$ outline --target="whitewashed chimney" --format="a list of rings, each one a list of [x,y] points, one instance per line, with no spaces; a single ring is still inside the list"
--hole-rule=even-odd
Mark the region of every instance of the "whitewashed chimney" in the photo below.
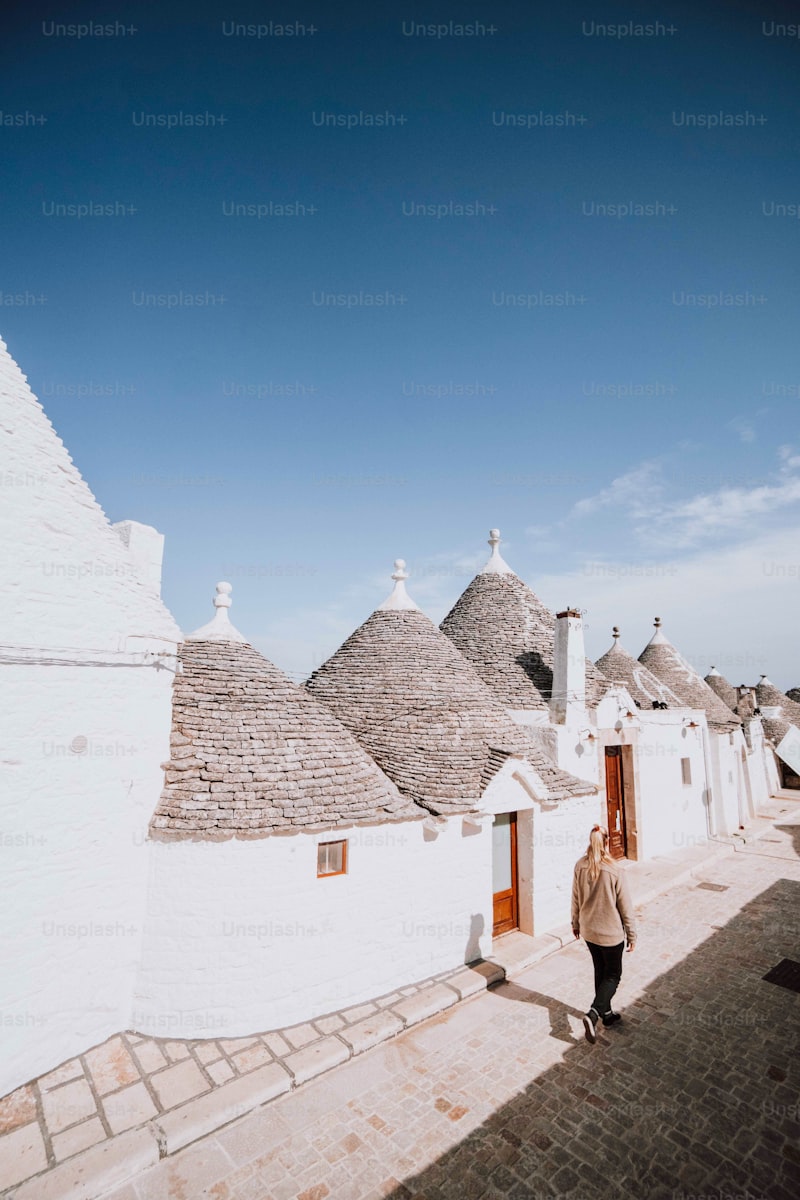
[[[556,615],[554,647],[553,686],[550,702],[550,715],[555,724],[567,725],[585,720],[586,712],[585,653],[582,620],[580,610],[570,608]]]
[[[161,595],[161,581],[164,540],[164,535],[158,532],[154,527],[130,520],[126,520],[111,525],[129,551],[136,574],[143,584],[157,595]]]

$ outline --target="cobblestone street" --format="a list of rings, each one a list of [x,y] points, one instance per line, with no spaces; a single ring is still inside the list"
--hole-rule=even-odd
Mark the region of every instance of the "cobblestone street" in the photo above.
[[[109,1196],[107,1200],[317,1200],[521,1198],[665,1197],[680,1200],[703,1196],[789,1200],[800,1192],[798,994],[761,978],[783,958],[800,959],[800,815],[793,811],[763,838],[639,909],[640,940],[635,953],[625,956],[623,980],[617,1000],[624,1022],[600,1033],[595,1047],[584,1042],[580,1018],[591,997],[590,959],[583,943],[575,943],[501,986],[453,1008],[161,1162]]]

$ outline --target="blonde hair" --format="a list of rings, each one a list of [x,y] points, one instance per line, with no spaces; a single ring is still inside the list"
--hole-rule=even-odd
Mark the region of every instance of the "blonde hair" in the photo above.
[[[592,882],[596,881],[600,872],[601,865],[614,865],[614,861],[611,856],[608,849],[609,837],[608,830],[599,825],[595,825],[590,832],[589,842],[586,852],[586,857],[589,877]]]

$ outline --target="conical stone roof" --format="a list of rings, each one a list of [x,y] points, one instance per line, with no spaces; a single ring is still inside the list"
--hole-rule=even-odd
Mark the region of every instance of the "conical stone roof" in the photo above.
[[[639,661],[679,696],[686,706],[705,711],[709,726],[718,731],[730,731],[741,725],[741,721],[708,685],[667,639],[662,631],[660,618],[656,618],[656,633],[640,655]]]
[[[313,673],[306,686],[355,734],[362,746],[396,784],[401,792],[435,812],[462,811],[475,807],[490,778],[509,755],[524,757],[539,775],[553,800],[595,791],[594,785],[560,770],[548,759],[525,728],[512,722],[499,701],[448,638],[403,594],[402,606],[390,599],[370,616],[326,663]]]
[[[736,690],[728,681],[725,677],[712,666],[710,672],[703,678],[707,684],[715,693],[733,712],[737,712],[738,698]]]
[[[670,708],[677,707],[684,707],[684,703],[670,688],[623,648],[619,641],[619,629],[614,626],[614,641],[610,649],[597,661],[596,666],[609,680],[622,683],[642,710],[652,710],[654,703],[665,704]]]
[[[792,725],[800,729],[800,704],[781,691],[764,674],[755,688],[757,702],[762,712],[762,721],[766,734],[775,744],[779,744]],[[765,716],[763,710],[777,707],[781,710],[778,716]]]
[[[151,835],[160,839],[194,838],[204,840],[262,837],[272,833],[421,818],[427,814],[405,798],[332,714],[257,651],[223,617],[219,617],[185,641],[179,649],[180,668],[174,682],[170,761],[165,764],[165,786],[151,824]]]
[[[800,703],[800,688],[792,688],[787,690],[786,695],[789,699],[797,703]]]
[[[499,535],[494,529],[489,538],[494,552],[485,567],[472,581],[443,621],[440,628],[468,660],[483,681],[507,708],[518,710],[547,710],[553,684],[555,616],[500,557],[497,549]],[[586,659],[586,704],[594,707],[606,692],[608,683],[590,660]]]

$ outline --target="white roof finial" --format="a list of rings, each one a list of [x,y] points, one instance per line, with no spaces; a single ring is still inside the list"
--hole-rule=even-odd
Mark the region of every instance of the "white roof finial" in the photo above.
[[[483,574],[491,573],[506,574],[514,574],[514,573],[499,553],[499,547],[501,539],[499,530],[495,528],[490,530],[490,535],[488,541],[492,551],[489,559],[480,573]]]
[[[664,634],[661,627],[662,623],[660,617],[656,617],[654,621],[655,632],[649,644],[668,644],[668,640]]]
[[[208,623],[187,636],[186,640],[232,641],[246,644],[247,639],[229,622],[228,611],[232,603],[231,599],[232,585],[227,582],[223,581],[216,584],[216,593],[213,599],[215,610],[214,618]]]
[[[391,577],[396,583],[390,596],[379,606],[378,611],[419,611],[418,606],[407,594],[404,581],[409,577],[404,559],[397,559],[394,563],[394,571]]]

